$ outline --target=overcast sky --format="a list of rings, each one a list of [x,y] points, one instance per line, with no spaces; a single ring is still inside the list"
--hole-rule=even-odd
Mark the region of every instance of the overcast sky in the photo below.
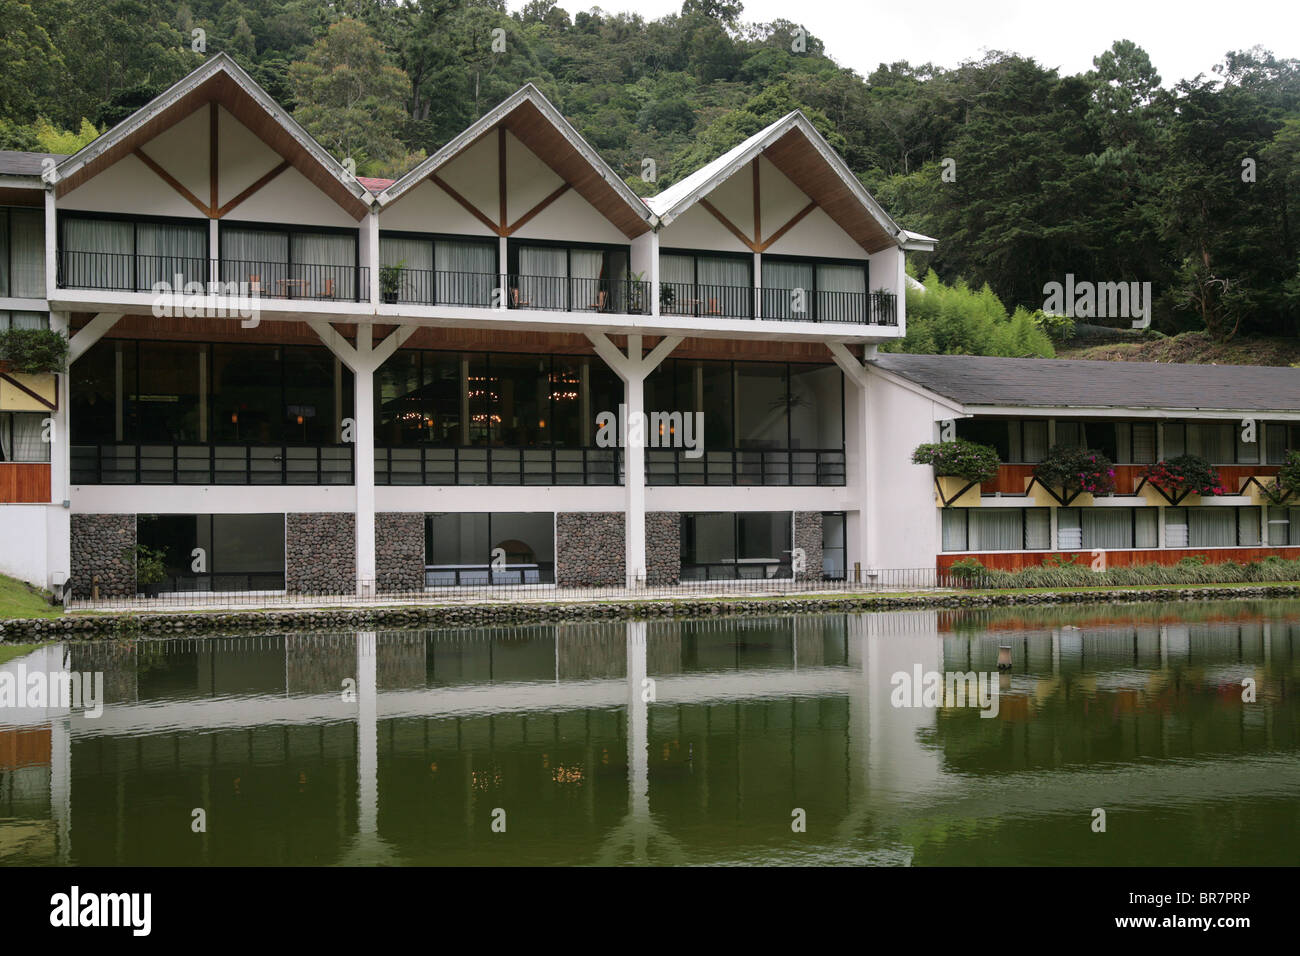
[[[1055,0],[900,0],[885,3],[857,0],[744,0],[744,21],[761,23],[781,18],[800,23],[826,44],[827,52],[836,62],[866,75],[882,62],[901,60],[952,67],[966,59],[979,58],[985,50],[1002,49],[1031,57],[1068,75],[1090,69],[1093,57],[1123,37],[1134,41],[1148,52],[1165,86],[1210,70],[1228,50],[1262,45],[1280,57],[1300,57],[1300,2],[1285,0],[1084,0],[1066,3]],[[611,0],[598,4],[559,0],[559,6],[571,14],[597,6],[612,12],[633,10],[650,20],[680,10],[681,0]],[[507,0],[511,11],[520,9],[526,0]]]

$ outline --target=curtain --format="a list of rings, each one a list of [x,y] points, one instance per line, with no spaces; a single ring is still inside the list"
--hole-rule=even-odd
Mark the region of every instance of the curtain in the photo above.
[[[1114,509],[1104,508],[1083,510],[1082,514],[1083,548],[1088,549],[1132,548],[1132,509]]]
[[[842,321],[861,322],[865,320],[866,269],[860,265],[834,264],[821,264],[817,266],[816,281],[818,293],[816,318],[822,321]]]
[[[1187,428],[1184,424],[1164,424],[1164,456],[1166,460],[1183,455],[1187,451],[1192,450],[1187,447]]]
[[[1287,425],[1267,425],[1265,431],[1267,455],[1267,464],[1281,464],[1284,460],[1288,445]]]
[[[570,291],[572,307],[577,310],[592,310],[597,311],[609,308],[607,288],[603,300],[601,295],[600,280],[603,272],[604,254],[601,250],[571,249],[569,255],[570,281]]]
[[[762,288],[766,290],[763,296],[763,317],[771,319],[810,319],[814,317],[813,287],[815,282],[813,264],[763,260],[762,266]]]
[[[434,304],[432,279],[434,266],[432,241],[424,239],[405,239],[380,237],[379,262],[381,269],[381,293],[383,292],[382,279],[383,275],[382,268],[386,266],[402,266],[398,291],[398,301]]]
[[[165,282],[174,287],[176,274],[182,275],[182,288],[172,290],[182,293],[184,284],[193,281],[201,282],[206,289],[208,278],[207,258],[207,228],[201,224],[169,224],[139,223],[136,228],[136,288],[143,291],[150,290],[155,282]]]
[[[528,246],[521,246],[518,251],[518,289],[511,292],[512,306],[565,310],[566,306],[568,251],[563,248]]]
[[[970,510],[969,515],[969,551],[999,551],[1022,550],[1024,546],[1023,523],[1022,509],[997,509]]]
[[[45,298],[44,257],[44,214],[42,210],[12,208],[10,212],[10,230],[9,239],[12,270],[9,295],[16,297]]]
[[[1226,508],[1188,508],[1188,541],[1190,547],[1215,547],[1232,546],[1236,544],[1236,526],[1234,509]]]
[[[132,223],[108,220],[67,218],[63,223],[63,232],[65,264],[65,281],[70,287],[130,290],[133,286],[132,254],[134,247],[134,228]]]
[[[1023,425],[1023,445],[1021,461],[1027,463],[1039,463],[1045,458],[1048,448],[1048,436],[1047,421],[1025,421]]]
[[[1055,444],[1060,447],[1073,448],[1086,448],[1083,424],[1078,422],[1069,422],[1057,421],[1055,429]]]
[[[1135,548],[1155,548],[1159,547],[1158,532],[1159,509],[1155,508],[1134,509],[1135,513],[1136,536],[1134,544]]]
[[[1050,514],[1048,509],[1037,508],[1025,510],[1025,548],[1033,550],[1046,550],[1051,549]]]
[[[1234,430],[1232,425],[1224,425],[1205,423],[1188,425],[1188,452],[1202,456],[1213,464],[1233,463],[1234,459]]]
[[[477,306],[491,306],[492,294],[498,283],[496,248],[487,244],[438,240],[435,245],[435,269],[438,275],[437,301],[441,303]]]
[[[698,286],[695,297],[699,300],[698,313],[704,315],[735,317],[748,317],[752,315],[753,295],[750,277],[750,262],[740,259],[700,256],[696,260]]]
[[[355,299],[355,275],[356,241],[355,236],[320,233],[292,233],[290,239],[292,283],[290,293],[319,298]]]
[[[38,462],[49,461],[49,444],[42,440],[43,423],[46,416],[40,413],[29,414],[25,413],[17,413],[12,416],[13,424],[12,457],[13,461]]]
[[[1241,507],[1233,509],[1237,514],[1238,521],[1237,536],[1237,545],[1245,547],[1260,546],[1260,522],[1261,516],[1260,509],[1256,507]]]
[[[0,312],[0,329],[49,329],[48,313],[17,311],[15,312]]]
[[[1131,425],[1132,446],[1131,463],[1140,464],[1148,464],[1156,462],[1156,425],[1148,423],[1140,423]]]
[[[281,295],[287,290],[289,251],[289,239],[286,233],[235,228],[221,228],[222,279],[226,282],[249,283],[251,293],[262,295]]]
[[[943,509],[941,513],[942,522],[942,550],[947,551],[967,551],[966,526],[966,509]]]
[[[10,434],[12,429],[11,419],[12,415],[8,413],[0,413],[0,461],[12,461],[12,455]]]

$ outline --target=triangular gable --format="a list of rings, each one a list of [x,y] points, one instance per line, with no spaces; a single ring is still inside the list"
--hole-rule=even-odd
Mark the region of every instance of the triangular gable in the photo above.
[[[707,205],[707,197],[760,156],[766,159],[869,254],[902,244],[906,235],[863,186],[807,118],[797,109],[759,132],[646,202],[665,226],[702,201]]]
[[[505,130],[551,168],[560,182],[577,193],[629,238],[643,234],[651,228],[651,213],[646,206],[536,88],[528,83],[380,194],[379,199],[382,206],[390,205],[419,184],[434,177],[453,160],[474,148],[497,130]],[[504,230],[501,223],[485,223],[499,234]]]
[[[175,125],[188,120],[205,105],[215,102],[357,221],[365,215],[372,200],[369,192],[224,52],[217,55],[56,167],[56,196],[61,197],[138,150]],[[216,217],[230,201],[213,203],[208,190],[193,191],[182,183],[182,187],[195,198],[201,212]]]

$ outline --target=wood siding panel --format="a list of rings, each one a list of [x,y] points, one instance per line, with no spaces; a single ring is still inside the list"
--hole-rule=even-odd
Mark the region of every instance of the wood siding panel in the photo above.
[[[1105,550],[1107,566],[1113,568],[1155,564],[1167,566],[1177,564],[1183,557],[1202,556],[1211,564],[1232,561],[1247,563],[1275,555],[1291,560],[1300,559],[1300,547],[1248,548],[1117,550]],[[937,557],[937,568],[942,571],[949,569],[955,562],[973,557],[986,567],[995,570],[1016,571],[1041,565],[1049,557],[1073,558],[1084,567],[1089,566],[1093,558],[1091,551],[1051,552],[1011,552],[942,554]]]
[[[0,503],[46,503],[50,502],[51,488],[50,467],[49,463],[0,463]]]

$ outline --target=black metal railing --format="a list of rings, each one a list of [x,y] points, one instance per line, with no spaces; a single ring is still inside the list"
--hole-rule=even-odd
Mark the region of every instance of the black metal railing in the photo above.
[[[706,450],[698,457],[691,457],[685,449],[646,449],[646,479],[648,485],[762,485],[841,486],[845,484],[845,454],[843,450],[748,450],[740,449]]]
[[[434,447],[413,446],[409,447],[376,447],[375,452],[375,484],[380,485],[618,485],[622,478],[622,455],[616,448],[574,448]]]
[[[896,297],[891,293],[872,293],[815,291],[800,289],[762,288],[760,292],[761,316],[765,320],[807,321],[825,323],[846,323],[897,326]]]
[[[205,291],[211,278],[209,260],[205,257],[166,256],[77,251],[62,251],[57,258],[57,285],[62,288],[93,289],[132,292],[152,292],[156,283],[166,283],[170,290],[181,294],[189,283],[201,283]]]
[[[301,445],[221,442],[204,444],[155,442],[151,443],[125,443],[73,444],[70,449],[70,475],[72,484],[253,485],[348,485],[353,483],[353,450],[351,445]]]
[[[224,259],[218,261],[205,258],[74,251],[64,250],[57,256],[57,283],[60,288],[105,290],[131,292],[152,292],[156,283],[166,283],[170,291],[183,294],[185,285],[200,283],[205,293],[214,274],[235,294],[262,298],[361,301],[369,299],[369,269],[361,266]]]
[[[596,278],[575,278],[510,274],[507,278],[506,307],[520,309],[629,314],[648,314],[651,310],[650,292],[651,284],[643,281]]]
[[[490,308],[505,303],[494,300],[494,294],[500,286],[500,277],[494,273],[481,273],[425,270],[402,268],[392,280],[381,270],[381,302]],[[386,286],[386,280],[393,284]]]
[[[748,286],[704,285],[685,283],[660,282],[660,315],[715,318],[752,318],[755,290]]]
[[[790,560],[777,558],[765,559],[741,559],[723,562],[697,563],[682,563],[680,577],[681,582],[704,581],[732,581],[790,579],[794,576]]]
[[[425,565],[425,588],[458,587],[477,587],[497,585],[555,584],[555,567],[553,562],[507,564],[496,568],[489,563],[457,565]]]
[[[222,258],[219,269],[220,279],[227,283],[247,284],[250,295],[264,298],[354,301],[366,301],[370,300],[369,271],[367,267],[350,265],[296,263]]]
[[[276,592],[285,590],[285,572],[281,571],[217,571],[199,574],[169,574],[162,582],[145,586],[145,596],[176,594],[242,592]]]

